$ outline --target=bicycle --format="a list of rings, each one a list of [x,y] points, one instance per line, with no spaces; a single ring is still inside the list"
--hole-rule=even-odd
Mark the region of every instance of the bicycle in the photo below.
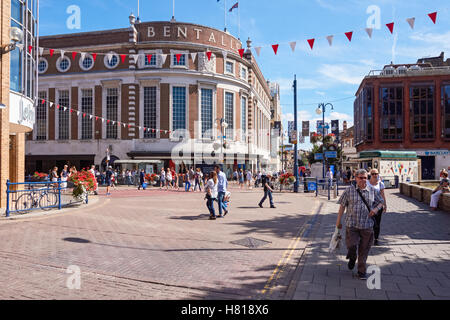
[[[33,186],[30,186],[31,191],[30,193],[22,194],[16,201],[15,208],[18,213],[26,213],[33,209],[38,207],[42,210],[47,211],[56,206],[58,201],[58,198],[55,191],[51,192],[49,187],[43,190],[41,189],[35,190]]]

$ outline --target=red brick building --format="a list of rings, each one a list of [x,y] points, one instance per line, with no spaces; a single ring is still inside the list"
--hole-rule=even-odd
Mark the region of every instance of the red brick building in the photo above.
[[[439,177],[439,171],[450,166],[450,59],[444,60],[444,53],[437,57],[420,59],[414,64],[388,65],[379,71],[372,71],[363,80],[356,94],[354,105],[355,133],[355,145],[358,152],[369,150],[403,150],[416,151],[421,161],[422,179],[434,179]]]
[[[247,41],[247,48],[242,58],[239,52],[242,46],[240,41],[228,33],[204,26],[173,21],[136,23],[134,17],[130,15],[130,27],[121,29],[40,37],[40,44],[45,50],[39,62],[39,98],[46,100],[37,105],[35,129],[26,144],[28,172],[47,170],[54,165],[61,166],[69,161],[78,167],[94,164],[100,166],[105,164],[107,147],[111,152],[111,159],[130,160],[160,160],[165,167],[172,165],[173,153],[182,154],[186,164],[195,161],[201,165],[206,158],[210,163],[218,162],[223,153],[228,169],[244,164],[254,169],[264,167],[270,162],[271,138],[269,134],[273,99],[269,87],[250,50],[251,41]],[[216,148],[222,137],[222,130],[229,148]],[[49,100],[61,106],[58,110],[49,106]],[[211,58],[207,58],[207,52],[211,52]],[[68,108],[73,108],[76,112],[69,112]],[[56,49],[51,56],[50,48]],[[71,52],[77,52],[74,59]],[[228,123],[223,129],[222,122]]]

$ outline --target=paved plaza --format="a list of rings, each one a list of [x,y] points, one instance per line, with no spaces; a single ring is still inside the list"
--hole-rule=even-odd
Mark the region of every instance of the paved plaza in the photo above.
[[[348,270],[344,247],[337,255],[326,252],[334,226],[338,207],[335,200],[329,201],[312,194],[274,193],[275,209],[270,209],[267,201],[263,210],[256,205],[263,194],[261,190],[243,190],[233,187],[230,213],[225,218],[209,221],[203,193],[152,190],[138,191],[132,188],[122,187],[106,198],[103,188],[97,200],[86,206],[48,215],[12,220],[0,219],[0,236],[5,240],[0,245],[1,282],[0,299],[450,299],[450,214],[439,211],[430,213],[427,206],[399,195],[397,190],[388,191],[388,213],[382,217],[381,246],[372,248],[368,261],[368,265],[378,265],[381,270],[381,290],[369,290],[365,282],[352,277],[352,272]],[[81,289],[68,289],[67,281],[71,274],[66,273],[68,266],[80,267]]]

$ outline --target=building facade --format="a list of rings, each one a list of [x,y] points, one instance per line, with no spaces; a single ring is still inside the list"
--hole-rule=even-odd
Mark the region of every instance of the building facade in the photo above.
[[[347,121],[343,121],[343,130],[340,134],[341,145],[342,149],[343,156],[342,163],[342,169],[344,170],[357,168],[359,163],[354,160],[359,156],[355,147],[354,138],[354,126],[348,128]]]
[[[6,208],[6,180],[13,182],[23,182],[25,169],[25,134],[32,130],[35,119],[34,106],[36,91],[36,81],[37,77],[35,63],[37,56],[37,51],[25,49],[36,46],[37,14],[37,1],[29,0],[5,0],[0,3],[1,20],[0,25],[1,51],[0,59],[0,80],[1,84],[0,97],[0,180],[0,208]],[[22,40],[16,41],[10,35],[15,30],[23,34]]]
[[[225,32],[191,23],[165,22],[136,23],[134,17],[130,15],[130,27],[125,29],[41,37],[40,42],[44,50],[39,60],[39,93],[35,129],[26,144],[28,172],[46,170],[55,165],[59,167],[68,162],[79,167],[95,164],[104,169],[108,150],[111,163],[118,159],[162,160],[161,165],[152,169],[171,166],[178,170],[191,165],[200,166],[223,162],[228,172],[238,166],[255,169],[266,167],[270,161],[270,128],[272,97],[268,86],[250,50],[251,41],[247,41],[247,51],[240,51],[242,42]]]
[[[386,65],[382,71],[371,71],[369,75],[364,78],[356,94],[354,106],[355,132],[355,144],[358,152],[369,150],[407,150],[416,152],[421,161],[421,171],[422,179],[435,179],[439,177],[439,171],[450,166],[450,59],[444,60],[444,53],[437,57],[419,59],[416,64],[398,65]]]

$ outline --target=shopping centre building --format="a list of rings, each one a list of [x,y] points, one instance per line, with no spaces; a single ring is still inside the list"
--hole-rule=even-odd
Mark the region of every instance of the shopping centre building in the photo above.
[[[32,0],[25,1],[17,0],[2,0],[0,4],[1,21],[0,26],[1,49],[0,58],[0,80],[1,84],[0,99],[0,208],[6,208],[6,183],[8,179],[12,182],[23,182],[25,169],[25,135],[32,130],[35,121],[34,102],[36,91],[36,80],[37,76],[35,65],[37,54],[35,50],[27,50],[27,48],[36,46],[37,19],[36,15],[38,11],[37,2]]]
[[[250,50],[251,40],[247,41],[247,48],[243,51],[241,41],[226,32],[190,23],[168,22],[137,22],[131,14],[128,28],[121,29],[40,37],[40,46],[45,49],[38,62],[39,86],[35,128],[26,141],[26,169],[28,173],[49,170],[53,165],[73,164],[79,168],[94,164],[103,169],[108,159],[112,163],[118,160],[152,160],[160,163],[149,168],[154,171],[170,166],[178,170],[193,164],[201,167],[223,162],[228,172],[239,166],[253,169],[266,168],[275,163],[270,156],[278,157],[277,152],[271,154],[271,120],[280,118],[281,110],[278,96],[272,93]]]

